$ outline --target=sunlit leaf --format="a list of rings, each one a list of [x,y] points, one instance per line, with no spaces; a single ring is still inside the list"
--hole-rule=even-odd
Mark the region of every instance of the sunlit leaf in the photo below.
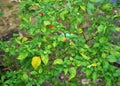
[[[23,80],[27,80],[28,78],[28,77],[27,73],[24,73],[22,77]]]
[[[103,37],[99,39],[99,42],[102,43],[106,43],[108,39],[105,37]]]
[[[44,21],[44,26],[50,25],[51,24],[50,21]]]
[[[48,55],[43,55],[41,57],[42,61],[46,66],[49,60]]]
[[[94,64],[92,64],[90,65],[94,67],[98,65],[96,63],[92,63]]]
[[[78,32],[81,33],[83,33],[83,30],[80,28],[78,28]]]
[[[40,67],[41,62],[41,58],[39,56],[35,56],[32,58],[32,62],[31,63],[34,69],[36,70],[38,67],[39,65]]]
[[[108,4],[104,4],[102,7],[103,10],[109,11],[111,8],[112,7],[110,3],[106,3]]]
[[[71,62],[72,61],[75,59],[72,57],[69,58]]]
[[[63,62],[63,60],[61,59],[57,59],[53,61],[55,62],[52,64],[62,64]]]
[[[116,31],[119,32],[120,32],[120,27],[115,28]]]
[[[70,77],[69,75],[69,80],[70,80],[76,76],[76,68],[72,67],[69,69]]]
[[[80,6],[80,8],[84,11],[86,11],[86,7],[84,6]]]
[[[31,71],[30,74],[33,75],[37,75],[39,73],[36,71]]]
[[[90,58],[90,57],[85,55],[84,53],[80,53],[84,59],[85,59],[89,60]]]
[[[76,64],[77,66],[81,66],[81,61],[77,61]]]
[[[46,32],[47,29],[46,28],[42,28],[41,30],[42,32]]]
[[[65,68],[64,70],[65,76],[68,72],[68,68]]]
[[[57,46],[57,42],[55,40],[53,43],[53,47],[56,47]]]
[[[28,40],[28,38],[27,37],[23,37],[22,40],[22,42],[24,42]]]
[[[26,17],[22,17],[23,21],[25,21],[27,24],[29,21],[30,20]]]
[[[22,54],[21,52],[17,59],[20,60],[24,60],[28,55],[28,53],[24,52]]]
[[[65,19],[65,15],[69,12],[66,10],[65,10],[61,12],[60,16],[62,19],[63,21]]]

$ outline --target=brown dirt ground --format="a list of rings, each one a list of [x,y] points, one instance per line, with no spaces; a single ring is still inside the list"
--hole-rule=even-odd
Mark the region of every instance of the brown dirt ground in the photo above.
[[[0,11],[4,12],[3,13],[3,15],[4,16],[0,17],[0,38],[5,35],[8,35],[6,34],[10,32],[10,31],[18,28],[20,20],[18,17],[19,9],[18,4],[20,3],[16,2],[11,2],[8,0],[0,0],[1,3],[2,1],[2,6],[0,6]]]

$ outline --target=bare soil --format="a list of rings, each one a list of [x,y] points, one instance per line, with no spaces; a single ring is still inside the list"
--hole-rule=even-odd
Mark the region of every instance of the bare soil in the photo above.
[[[18,2],[12,2],[9,0],[0,0],[0,1],[2,4],[0,7],[0,11],[3,12],[3,16],[1,17],[0,18],[0,38],[1,38],[6,35],[12,31],[17,29],[19,26],[20,18],[19,20],[18,15],[20,11],[18,5],[19,7],[18,3],[19,4]]]

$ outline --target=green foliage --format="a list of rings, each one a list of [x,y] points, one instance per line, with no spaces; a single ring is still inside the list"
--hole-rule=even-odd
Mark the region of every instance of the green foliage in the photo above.
[[[8,78],[11,79],[4,82],[15,80],[19,80],[15,82],[9,82],[9,84],[19,83],[21,86],[21,82],[24,82],[24,85],[29,86],[36,85],[38,86],[42,84],[47,81],[57,86],[60,82],[55,79],[63,73],[65,77],[67,74],[69,79],[62,83],[66,85],[74,86],[80,82],[76,81],[72,82],[69,81],[75,80],[78,75],[77,70],[80,66],[82,69],[78,72],[84,72],[87,78],[93,81],[98,80],[96,79],[101,78],[106,81],[103,83],[107,86],[114,84],[116,84],[117,78],[120,74],[119,73],[120,70],[110,63],[115,62],[120,58],[120,46],[114,45],[110,42],[111,38],[112,31],[118,31],[112,22],[115,18],[114,19],[115,14],[113,14],[113,8],[114,8],[111,4],[106,1],[102,0],[95,0],[97,1],[91,0],[27,0],[21,2],[20,7],[22,11],[20,15],[21,21],[20,28],[27,31],[27,36],[22,37],[16,36],[12,39],[6,42],[0,42],[2,51],[3,50],[8,54],[4,55],[8,58],[13,57],[18,60],[21,67],[19,72],[16,73],[18,77],[12,78]],[[32,67],[31,62],[34,56],[40,56],[42,61],[41,65],[35,71]],[[16,72],[13,72],[12,72],[15,77]],[[7,73],[6,77],[9,75]]]
[[[3,12],[1,10],[0,12],[0,17],[4,16],[3,15]]]
[[[0,17],[4,16],[3,15],[3,13],[0,9]],[[2,4],[0,1],[0,6],[1,8]]]

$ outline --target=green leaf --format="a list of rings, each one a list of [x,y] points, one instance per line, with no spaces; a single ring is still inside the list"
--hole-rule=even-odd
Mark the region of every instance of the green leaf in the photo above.
[[[85,71],[86,75],[86,76],[90,76],[92,73],[93,72],[89,69],[88,69]]]
[[[111,79],[107,77],[106,78],[106,86],[113,86],[112,83]]]
[[[27,73],[24,73],[22,77],[22,80],[27,80],[28,78],[28,77]]]
[[[78,67],[81,66],[81,61],[77,61],[76,64]]]
[[[54,65],[57,64],[62,64],[63,62],[63,60],[61,59],[57,59],[56,60],[55,59],[53,63]]]
[[[21,53],[23,52],[21,52],[17,59],[20,60],[24,60],[28,55],[28,53],[26,52]]]
[[[110,64],[106,61],[105,61],[103,66],[104,70],[110,69],[109,68]]]
[[[29,39],[27,37],[23,37],[21,41],[24,42],[25,42]]]
[[[97,31],[98,33],[103,32],[105,33],[106,28],[107,27],[103,25],[99,25],[97,29]]]
[[[86,11],[86,6],[84,5],[82,6],[81,4],[80,7],[83,11]]]
[[[4,82],[5,78],[5,76],[1,76],[1,82]]]
[[[120,32],[120,27],[115,28],[116,31],[119,32]]]
[[[48,64],[49,59],[48,55],[41,55],[42,62],[46,65]]]
[[[118,69],[112,74],[116,77],[120,76],[120,69]]]
[[[65,76],[67,74],[69,69],[67,68],[65,68],[64,70]]]
[[[50,25],[51,24],[50,21],[44,21],[44,26]]]
[[[83,30],[80,28],[78,28],[78,32],[81,33],[83,33]]]
[[[96,72],[95,72],[93,73],[92,74],[92,79],[95,80],[96,80],[98,76]]]
[[[115,14],[113,18],[119,18],[120,16],[119,14]],[[118,26],[118,28],[119,28],[119,27]]]
[[[111,62],[116,62],[117,60],[115,56],[109,55],[108,57],[108,61]]]
[[[36,75],[39,74],[35,71],[31,71],[30,74],[32,75]]]
[[[62,20],[65,20],[65,16],[68,12],[66,9],[64,12],[63,10],[60,14],[61,19],[62,17]]]
[[[82,61],[81,64],[83,66],[85,66],[89,65],[89,62]]]
[[[22,17],[23,21],[26,21],[24,22],[29,23],[29,21],[27,17]]]
[[[90,14],[92,14],[92,11],[95,9],[94,4],[90,3],[88,3],[87,6],[87,12]]]
[[[3,15],[3,12],[1,10],[0,12],[0,17],[4,16]]]
[[[46,28],[42,28],[41,31],[45,33],[46,32]]]
[[[99,39],[100,44],[101,43],[103,43],[107,42],[108,39],[105,37],[103,37]]]
[[[107,55],[104,53],[102,53],[102,58],[107,58]]]
[[[102,7],[102,9],[107,11],[111,10],[111,6],[112,7],[110,3],[106,3],[108,4],[104,4]]]
[[[57,46],[57,42],[55,40],[53,43],[53,47],[56,47]]]
[[[39,73],[42,73],[43,72],[43,68],[41,66],[39,69]]]
[[[69,75],[69,80],[70,80],[76,76],[76,68],[72,67],[69,69],[70,77]]]
[[[91,58],[87,56],[84,54],[84,53],[80,53],[84,59],[89,60]]]
[[[100,3],[104,1],[101,0],[90,0],[91,2]]]
[[[88,9],[93,10],[95,9],[94,4],[90,3],[88,3],[87,6]]]
[[[110,53],[111,55],[119,58],[120,54],[120,52],[118,51],[111,51]]]

